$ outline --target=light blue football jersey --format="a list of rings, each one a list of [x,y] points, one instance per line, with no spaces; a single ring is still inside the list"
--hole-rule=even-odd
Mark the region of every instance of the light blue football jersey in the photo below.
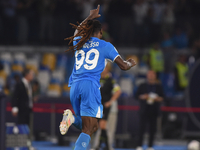
[[[81,49],[76,51],[75,54],[75,62],[73,70],[71,75],[69,79],[69,87],[75,82],[82,80],[90,80],[95,83],[99,88],[100,86],[100,82],[101,74],[104,69],[106,65],[106,61],[107,59],[113,61],[119,56],[118,52],[114,46],[110,43],[103,40],[99,39],[95,37],[91,37],[83,46]],[[76,37],[75,39],[74,37],[73,45],[76,45],[81,37]]]

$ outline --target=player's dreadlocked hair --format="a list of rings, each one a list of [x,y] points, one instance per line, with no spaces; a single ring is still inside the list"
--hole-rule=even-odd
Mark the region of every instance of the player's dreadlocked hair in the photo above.
[[[81,38],[76,40],[80,40],[79,41],[76,45],[72,46],[70,46],[68,50],[65,51],[72,51],[74,54],[75,50],[79,50],[90,38],[90,37],[94,35],[93,34],[98,32],[101,31],[102,26],[100,22],[97,20],[89,20],[86,22],[81,24],[81,26],[78,22],[79,25],[78,26],[74,24],[70,23],[71,26],[72,24],[72,27],[78,30],[78,33],[75,35],[64,39],[66,40],[70,40],[68,45],[70,45],[73,41],[75,37],[81,36]]]

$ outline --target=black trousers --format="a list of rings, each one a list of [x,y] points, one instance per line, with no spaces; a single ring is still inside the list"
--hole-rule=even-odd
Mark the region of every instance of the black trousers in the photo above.
[[[29,127],[30,123],[30,120],[32,111],[33,110],[29,109],[26,111],[22,111],[24,112],[19,111],[18,118],[18,124],[27,124]]]
[[[157,127],[157,115],[149,114],[145,113],[147,114],[140,114],[140,118],[139,131],[139,137],[138,146],[142,146],[143,144],[143,140],[144,134],[146,130],[147,124],[149,128],[149,131],[148,129],[149,133],[148,146],[151,147],[153,146],[154,139]]]
[[[103,115],[102,119],[105,120],[107,120],[109,115],[110,109],[112,107],[105,108],[104,106],[103,111]]]

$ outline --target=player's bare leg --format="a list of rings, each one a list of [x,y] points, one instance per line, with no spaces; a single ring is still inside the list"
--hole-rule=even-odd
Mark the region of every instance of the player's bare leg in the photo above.
[[[97,118],[90,117],[82,116],[82,125],[83,123],[82,128],[82,132],[87,134],[91,136],[93,133],[97,131],[98,127],[98,122]]]

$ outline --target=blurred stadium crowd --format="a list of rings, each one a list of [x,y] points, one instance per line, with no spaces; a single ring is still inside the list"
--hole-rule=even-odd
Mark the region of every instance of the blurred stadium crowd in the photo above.
[[[64,42],[64,38],[73,35],[73,30],[69,24],[78,22],[82,21],[88,14],[88,12],[99,4],[101,5],[101,16],[99,20],[102,22],[104,31],[103,36],[104,39],[111,42],[118,47],[134,47],[142,51],[141,55],[133,56],[136,60],[140,60],[139,64],[133,72],[125,73],[120,72],[115,66],[113,70],[115,78],[120,81],[121,77],[130,76],[131,82],[136,87],[145,76],[146,71],[141,72],[149,67],[156,71],[162,81],[164,88],[174,89],[183,89],[177,86],[179,84],[175,78],[181,78],[178,74],[178,72],[173,69],[177,67],[182,67],[175,62],[182,59],[184,64],[182,70],[188,73],[189,69],[186,66],[189,61],[190,64],[200,57],[200,30],[197,29],[200,25],[199,13],[200,2],[196,1],[178,0],[0,0],[0,45],[34,45],[48,46],[53,45],[62,46],[68,44]],[[47,91],[58,91],[53,93],[58,96],[64,95],[68,95],[67,81],[72,69],[72,65],[74,61],[72,57],[60,54],[48,53],[29,54],[21,53],[3,53],[2,51],[0,60],[3,68],[0,74],[0,86],[5,88],[7,93],[13,89],[10,89],[16,80],[20,77],[20,73],[25,67],[33,69],[37,76],[37,81],[41,86],[41,93],[45,94],[50,93],[50,97],[52,93]],[[133,92],[135,88],[130,85],[132,90],[124,89],[129,94]],[[183,52],[184,56],[175,55],[174,51]],[[129,51],[130,54],[134,54],[134,52]],[[166,78],[172,80],[168,82]],[[170,82],[175,84],[171,85]]]
[[[59,96],[63,95],[64,96],[68,95],[69,90],[67,82],[73,66],[73,57],[70,56],[68,57],[64,55],[59,54],[47,53],[43,54],[43,55],[39,53],[35,54],[15,53],[14,54],[10,53],[4,53],[1,53],[0,60],[1,64],[0,75],[0,87],[3,88],[6,94],[12,94],[13,89],[15,84],[22,78],[22,73],[25,68],[33,70],[35,74],[35,79],[33,82],[34,95],[40,94],[42,95],[44,94],[50,96]],[[64,92],[67,91],[67,93]]]
[[[122,54],[124,48],[129,47],[128,56],[126,52],[125,56],[133,57],[138,63],[137,67],[127,73],[121,72],[114,64],[112,72],[114,77],[120,82],[124,95],[132,95],[139,84],[145,80],[145,74],[149,68],[153,69],[157,74],[163,85],[167,96],[172,96],[177,92],[182,91],[187,87],[188,79],[188,75],[191,68],[196,59],[200,58],[200,30],[198,30],[200,24],[199,13],[200,1],[175,0],[0,0],[0,45],[39,46],[52,46],[50,45],[61,46],[68,44],[64,42],[64,38],[73,35],[74,32],[69,23],[74,23],[82,21],[88,14],[88,12],[99,4],[101,5],[100,11],[101,15],[100,20],[103,26],[103,38],[108,41],[119,47],[123,48],[120,52]],[[57,53],[38,52],[36,53],[20,53],[20,49],[18,52],[1,52],[0,60],[1,64],[0,79],[0,87],[4,89],[7,94],[12,93],[12,88],[16,81],[20,79],[22,70],[25,68],[33,69],[36,75],[36,80],[34,83],[38,88],[37,93],[52,96],[69,96],[69,89],[67,85],[68,79],[72,69],[74,60],[71,56]],[[140,52],[136,54],[132,49],[137,48]],[[181,56],[176,54],[181,52]],[[180,74],[184,74],[182,77]]]
[[[17,52],[0,52],[0,88],[2,88],[6,94],[11,95],[15,84],[22,78],[22,73],[25,68],[33,70],[35,74],[35,79],[32,84],[33,86],[34,95],[44,95],[52,97],[69,96],[68,80],[72,70],[74,62],[74,58],[70,55],[61,53],[52,53],[44,52],[46,53],[34,52],[29,53]],[[113,76],[119,83],[123,92],[122,96],[133,96],[138,86],[146,80],[146,75],[149,69],[153,70],[158,74],[158,78],[162,83],[167,97],[172,97],[178,93],[184,91],[188,84],[189,76],[189,72],[193,66],[195,62],[195,58],[192,56],[188,57],[187,55],[183,54],[175,54],[165,57],[158,44],[154,44],[152,48],[148,49],[146,54],[142,54],[141,56],[133,55],[121,55],[125,58],[133,58],[139,64],[132,69],[126,72],[122,72],[116,64],[113,64],[111,72],[112,72]]]
[[[114,45],[145,47],[150,45],[155,42],[160,42],[163,48],[174,47],[180,49],[189,47],[194,48],[199,47],[199,31],[198,29],[200,25],[199,13],[200,2],[196,0],[123,0],[0,0],[0,44],[15,44],[52,45],[67,45],[63,41],[64,38],[72,35],[73,31],[68,23],[76,23],[76,21],[81,22],[88,14],[89,10],[95,8],[99,3],[101,6],[101,17],[99,20],[103,23],[104,35],[104,39],[111,41]]]

